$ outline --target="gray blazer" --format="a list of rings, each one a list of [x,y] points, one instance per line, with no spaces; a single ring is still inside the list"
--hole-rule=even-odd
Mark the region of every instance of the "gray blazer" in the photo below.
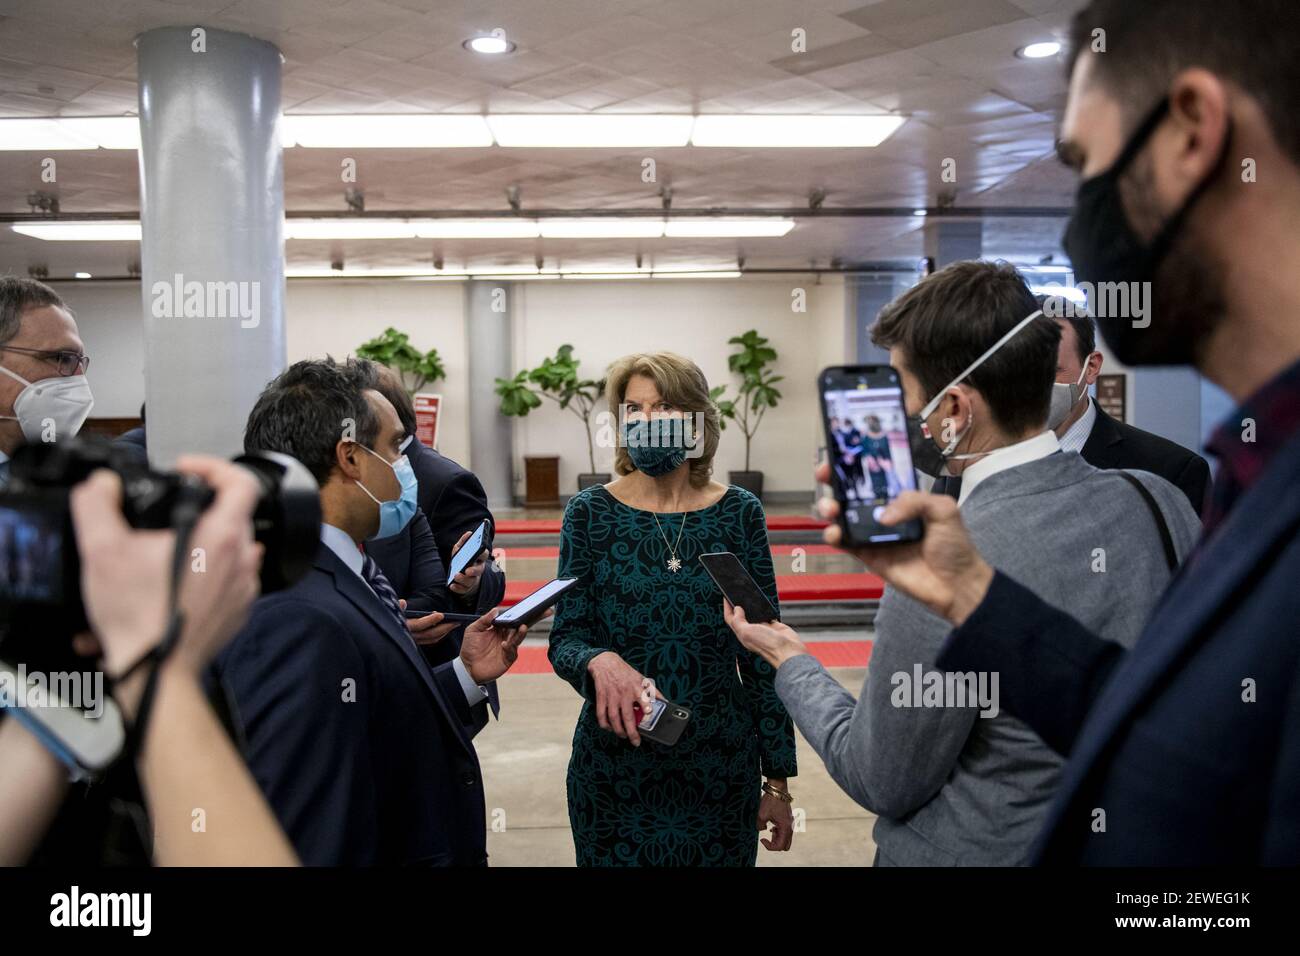
[[[1043,821],[1064,760],[1020,721],[1004,713],[981,717],[981,706],[906,706],[905,690],[914,690],[916,666],[929,673],[951,625],[900,593],[887,588],[876,617],[874,646],[864,685],[858,702],[809,654],[789,660],[777,670],[776,690],[803,734],[823,760],[833,778],[858,803],[879,815],[874,831],[879,865],[1021,865]],[[972,491],[962,507],[963,518],[980,553],[995,567],[1070,614],[1101,637],[1132,647],[1170,576],[1155,522],[1137,490],[1117,473],[1097,470],[1073,452],[1056,454],[991,475]],[[1132,472],[1151,491],[1165,517],[1181,562],[1199,535],[1199,522],[1184,494],[1163,479],[1145,472]],[[993,675],[985,675],[987,690],[994,691]]]

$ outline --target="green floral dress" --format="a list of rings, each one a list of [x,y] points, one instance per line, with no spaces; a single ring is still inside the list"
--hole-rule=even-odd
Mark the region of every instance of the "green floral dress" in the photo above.
[[[574,495],[564,513],[558,575],[581,580],[558,603],[550,637],[549,658],[555,670],[586,698],[575,732],[567,779],[569,811],[578,865],[753,866],[756,860],[762,776],[791,777],[796,774],[794,727],[774,688],[774,669],[741,646],[722,619],[722,596],[697,558],[703,552],[734,551],[775,607],[778,602],[764,514],[756,496],[734,485],[712,506],[681,514],[656,514],[621,503],[600,485]],[[607,649],[617,652],[632,668],[653,679],[664,696],[692,712],[680,741],[670,748],[644,739],[639,749],[598,725],[594,710],[595,694],[586,664]],[[683,567],[675,572],[668,570],[669,550],[663,537],[674,543]]]

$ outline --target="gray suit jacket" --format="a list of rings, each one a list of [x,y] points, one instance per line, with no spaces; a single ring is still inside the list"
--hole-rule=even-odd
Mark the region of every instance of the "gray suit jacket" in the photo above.
[[[803,734],[824,761],[833,778],[856,801],[879,816],[874,833],[881,865],[1019,865],[1027,862],[1030,845],[1041,827],[1064,760],[1026,726],[1005,713],[982,717],[980,706],[916,706],[917,694],[909,706],[904,691],[918,691],[914,675],[934,671],[937,651],[952,628],[948,623],[893,589],[886,589],[875,621],[876,635],[864,687],[857,702],[810,654],[791,659],[777,670],[776,690]],[[969,494],[961,512],[975,544],[989,562],[1105,638],[1132,647],[1171,575],[1154,520],[1136,489],[1117,473],[1098,470],[1074,453],[1058,453],[987,477]],[[1181,562],[1199,535],[1199,523],[1185,495],[1165,480],[1145,472],[1132,472],[1154,496],[1166,520]],[[995,675],[988,674],[984,689],[993,692]]]

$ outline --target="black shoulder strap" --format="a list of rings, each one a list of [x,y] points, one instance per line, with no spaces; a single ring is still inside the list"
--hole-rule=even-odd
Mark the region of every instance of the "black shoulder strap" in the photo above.
[[[1141,481],[1127,471],[1119,470],[1117,473],[1130,483],[1139,492],[1149,509],[1156,523],[1164,550],[1168,566],[1171,572],[1175,572],[1178,567],[1178,559],[1169,528],[1162,512],[1154,497]]]

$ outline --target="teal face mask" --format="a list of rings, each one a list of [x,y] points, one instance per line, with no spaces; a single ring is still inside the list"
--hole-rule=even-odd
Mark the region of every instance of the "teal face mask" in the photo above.
[[[371,449],[363,445],[361,447],[393,468],[401,489],[400,497],[395,501],[380,502],[360,481],[356,482],[368,496],[379,505],[380,524],[378,530],[368,540],[387,538],[397,534],[404,529],[416,512],[418,505],[417,496],[418,482],[405,454],[398,458],[396,462],[390,463]]]
[[[688,419],[676,418],[655,418],[623,423],[621,431],[623,443],[635,468],[652,478],[663,476],[673,471],[686,460]]]

